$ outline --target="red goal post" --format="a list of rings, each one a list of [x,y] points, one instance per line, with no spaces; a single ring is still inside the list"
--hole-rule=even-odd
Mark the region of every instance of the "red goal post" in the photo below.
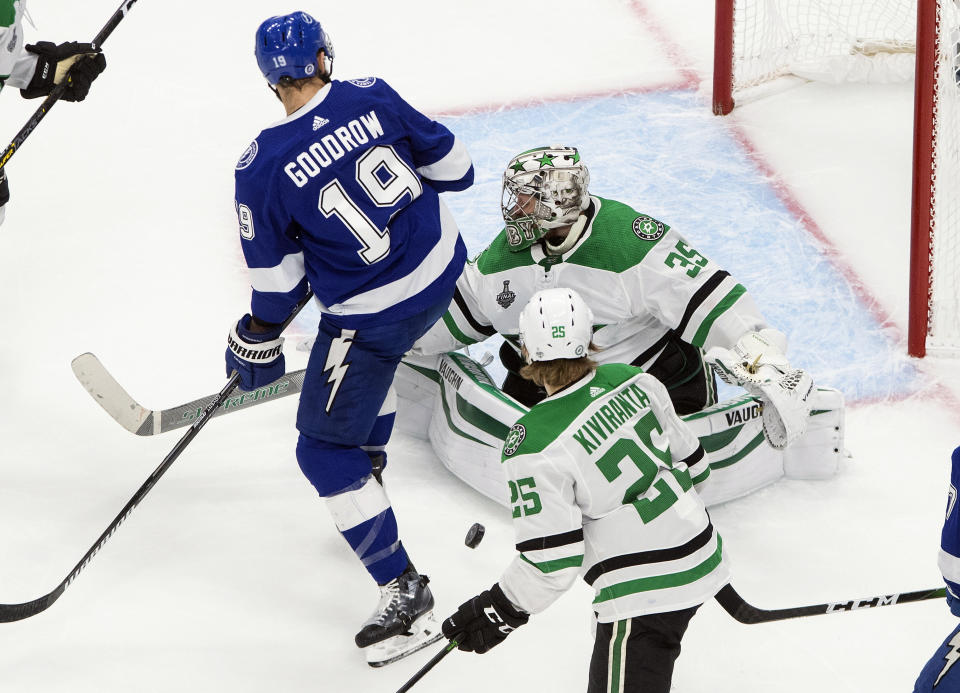
[[[761,97],[783,78],[825,80],[831,82],[886,82],[914,79],[913,155],[908,334],[908,353],[922,357],[929,351],[960,354],[960,71],[960,0],[716,0],[713,110],[718,116],[730,113],[737,103]]]

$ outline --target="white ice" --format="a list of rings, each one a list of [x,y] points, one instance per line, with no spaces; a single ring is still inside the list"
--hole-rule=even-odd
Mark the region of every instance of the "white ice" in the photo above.
[[[707,0],[411,2],[356,1],[308,6],[335,39],[338,78],[377,75],[463,136],[477,163],[478,186],[448,200],[473,251],[496,231],[499,171],[513,152],[557,141],[582,146],[598,194],[614,196],[675,225],[751,289],[772,321],[787,327],[795,360],[849,396],[847,446],[853,456],[830,482],[782,482],[711,511],[733,562],[736,587],[753,604],[770,609],[940,586],[936,560],[951,450],[959,442],[958,363],[905,359],[911,110],[910,85],[839,87],[805,83],[715,119],[700,85],[711,77],[713,3]],[[252,54],[252,33],[261,19],[297,8],[268,1],[201,2],[140,0],[105,45],[109,66],[84,104],[59,103],[8,164],[13,198],[0,233],[2,403],[0,407],[0,602],[36,599],[57,585],[175,444],[178,434],[137,439],[111,421],[74,380],[68,364],[76,354],[93,350],[137,399],[159,409],[214,392],[223,385],[223,337],[250,300],[232,201],[233,166],[258,129],[281,118],[281,107],[263,85]],[[368,668],[351,637],[377,601],[375,591],[293,459],[295,401],[285,400],[211,422],[53,607],[30,620],[0,625],[0,691],[15,693],[130,691],[394,691],[429,659],[432,649],[378,671]],[[708,603],[690,626],[674,679],[676,691],[908,692],[920,668],[956,622],[941,600],[858,612],[744,627]],[[431,576],[441,616],[496,580],[514,550],[509,516],[444,471],[425,442],[397,435],[391,442],[387,482],[406,544],[420,569]],[[415,687],[415,691],[584,690],[590,649],[590,589],[580,585],[486,657],[452,653]],[[28,40],[89,40],[116,8],[117,0],[32,0]],[[0,136],[11,139],[38,105],[9,90],[0,97]],[[293,345],[312,330],[301,320],[286,351],[291,369],[305,364]],[[477,520],[488,534],[475,551],[463,546],[463,534]]]

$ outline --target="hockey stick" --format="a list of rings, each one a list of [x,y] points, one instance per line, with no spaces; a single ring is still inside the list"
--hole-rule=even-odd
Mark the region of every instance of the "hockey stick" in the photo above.
[[[731,585],[727,584],[719,591],[715,597],[724,610],[740,623],[755,624],[816,615],[847,612],[869,608],[893,605],[945,597],[945,588],[935,588],[905,593],[898,593],[844,601],[772,610],[760,609],[746,602]]]
[[[151,410],[136,402],[106,369],[95,355],[88,352],[78,356],[70,363],[75,376],[97,403],[116,421],[127,430],[141,436],[150,436],[189,426],[217,395],[211,395],[167,409]],[[224,399],[210,416],[214,417],[298,393],[302,390],[306,369],[292,372],[262,388]]]
[[[396,693],[405,693],[411,689],[416,683],[448,654],[459,646],[458,640],[455,638],[449,641],[446,645],[407,681]]]
[[[69,82],[70,72],[74,69],[72,65],[66,76],[60,83],[55,85],[53,89],[7,147],[0,158],[0,170],[4,167],[15,152],[33,131],[52,107],[61,97]],[[100,47],[126,15],[137,0],[124,0],[121,5],[113,14],[91,43],[96,48]]]
[[[226,384],[208,405],[202,410],[190,428],[136,492],[116,517],[65,578],[54,590],[39,598],[28,602],[16,604],[0,604],[0,623],[21,620],[35,615],[50,607],[76,578],[133,511],[199,432],[211,417],[213,412],[220,404],[239,384],[239,374],[234,371]],[[283,329],[292,321],[313,295],[309,293],[298,303],[292,313],[283,323]]]

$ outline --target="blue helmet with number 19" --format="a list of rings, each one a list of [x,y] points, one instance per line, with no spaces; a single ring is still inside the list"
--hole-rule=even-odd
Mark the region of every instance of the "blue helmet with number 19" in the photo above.
[[[271,17],[261,23],[256,33],[255,53],[259,67],[269,83],[274,86],[285,76],[295,80],[316,76],[320,67],[326,68],[327,75],[331,74],[334,55],[332,43],[317,20],[305,12],[295,12],[288,15]],[[320,50],[324,51],[330,67],[318,65],[317,55]]]

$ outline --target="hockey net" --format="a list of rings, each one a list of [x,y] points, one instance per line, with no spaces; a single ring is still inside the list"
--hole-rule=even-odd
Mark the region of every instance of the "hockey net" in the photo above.
[[[717,0],[713,97],[714,112],[721,116],[732,111],[736,103],[742,104],[797,81],[814,80],[835,83],[885,83],[915,80],[915,102],[909,336],[909,353],[921,357],[929,350],[945,353],[960,353],[960,96],[960,0],[918,0],[893,0]]]

